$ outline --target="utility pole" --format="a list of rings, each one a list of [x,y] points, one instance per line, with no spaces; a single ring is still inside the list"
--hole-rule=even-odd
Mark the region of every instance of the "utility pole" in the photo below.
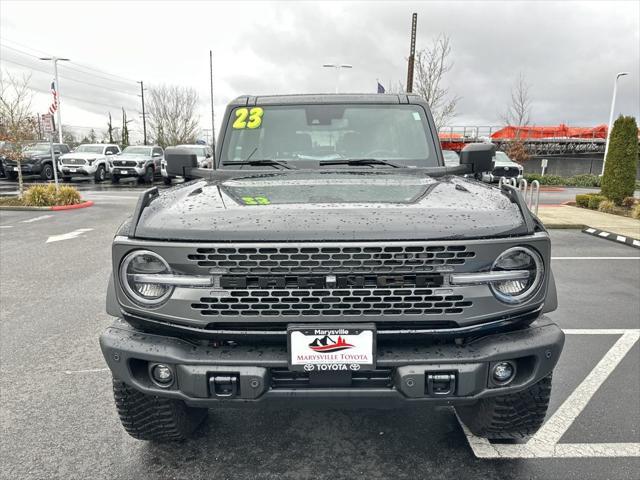
[[[215,130],[214,107],[214,101],[213,78],[213,61],[212,50],[210,50],[210,93],[211,107],[212,137],[211,142],[213,155],[212,162],[212,166],[215,170],[216,166],[216,159],[215,152],[216,148],[215,135]]]
[[[406,91],[408,93],[412,93],[413,85],[414,70],[415,52],[416,35],[417,25],[417,13],[413,13],[412,18],[411,36],[410,45],[410,54],[408,60],[407,84]]]
[[[57,108],[56,115],[57,113],[58,131],[58,139],[59,143],[63,143],[62,134],[61,109],[61,95],[59,81],[58,77],[57,62],[60,61],[71,61],[67,58],[51,57],[40,57],[40,60],[52,61],[54,69],[55,85],[56,89],[57,101]],[[54,165],[54,174],[56,169]]]
[[[618,79],[623,76],[628,75],[628,72],[621,72],[616,75],[614,82],[614,84],[611,107],[606,140],[601,176],[604,176],[605,167],[610,140],[611,132],[613,124],[613,119],[615,107],[617,91],[617,87]]]
[[[142,110],[143,124],[143,139],[144,145],[147,145],[146,121],[145,107],[144,96],[144,90],[143,81],[139,81],[136,83],[139,83],[141,87]]]

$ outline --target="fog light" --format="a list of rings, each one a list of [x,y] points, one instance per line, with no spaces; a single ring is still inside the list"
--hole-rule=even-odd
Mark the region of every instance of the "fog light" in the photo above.
[[[493,368],[492,376],[494,381],[500,384],[504,384],[512,380],[514,376],[515,372],[515,367],[512,363],[508,362],[498,362]]]
[[[157,364],[152,367],[151,372],[153,379],[158,383],[164,386],[167,386],[172,383],[173,379],[173,373],[170,367],[166,365],[162,364]]]

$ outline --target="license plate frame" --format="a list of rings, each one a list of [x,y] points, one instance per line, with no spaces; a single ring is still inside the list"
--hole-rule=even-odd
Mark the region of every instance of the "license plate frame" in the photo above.
[[[331,372],[369,370],[374,370],[376,363],[376,328],[374,323],[352,324],[339,323],[335,324],[291,324],[287,326],[287,357],[289,370],[294,371],[319,372]]]
[[[74,173],[78,172],[77,171],[77,168],[69,168],[69,172]]]

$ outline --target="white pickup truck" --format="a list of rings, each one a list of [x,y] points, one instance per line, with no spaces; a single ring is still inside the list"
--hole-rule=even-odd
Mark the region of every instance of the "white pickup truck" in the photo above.
[[[81,144],[74,151],[63,155],[59,158],[58,167],[65,181],[69,181],[72,176],[93,176],[96,182],[103,182],[106,178],[107,172],[109,172],[108,157],[119,154],[121,151],[119,146],[115,144]]]

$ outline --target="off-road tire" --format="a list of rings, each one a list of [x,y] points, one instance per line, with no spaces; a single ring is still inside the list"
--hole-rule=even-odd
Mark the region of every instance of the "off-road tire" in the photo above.
[[[54,179],[54,173],[53,168],[51,164],[47,163],[42,166],[42,170],[41,171],[40,176],[42,180],[49,181]]]
[[[208,409],[188,407],[183,401],[154,396],[145,394],[131,387],[119,380],[113,378],[113,388],[116,407],[122,424],[127,433],[136,439],[160,442],[180,441],[187,439],[206,417],[208,413]]]
[[[100,183],[104,181],[106,178],[106,170],[104,165],[98,165],[96,171],[94,175],[94,179],[96,183]]]
[[[472,433],[478,436],[490,439],[524,439],[534,434],[543,424],[550,398],[552,374],[550,374],[529,388],[516,393],[482,399],[473,405],[456,407],[457,414]]]
[[[170,186],[172,184],[172,180],[171,177],[163,177],[163,183],[168,186]]]
[[[112,174],[111,179],[111,183],[115,184],[119,183],[120,179],[120,176],[117,174]]]

